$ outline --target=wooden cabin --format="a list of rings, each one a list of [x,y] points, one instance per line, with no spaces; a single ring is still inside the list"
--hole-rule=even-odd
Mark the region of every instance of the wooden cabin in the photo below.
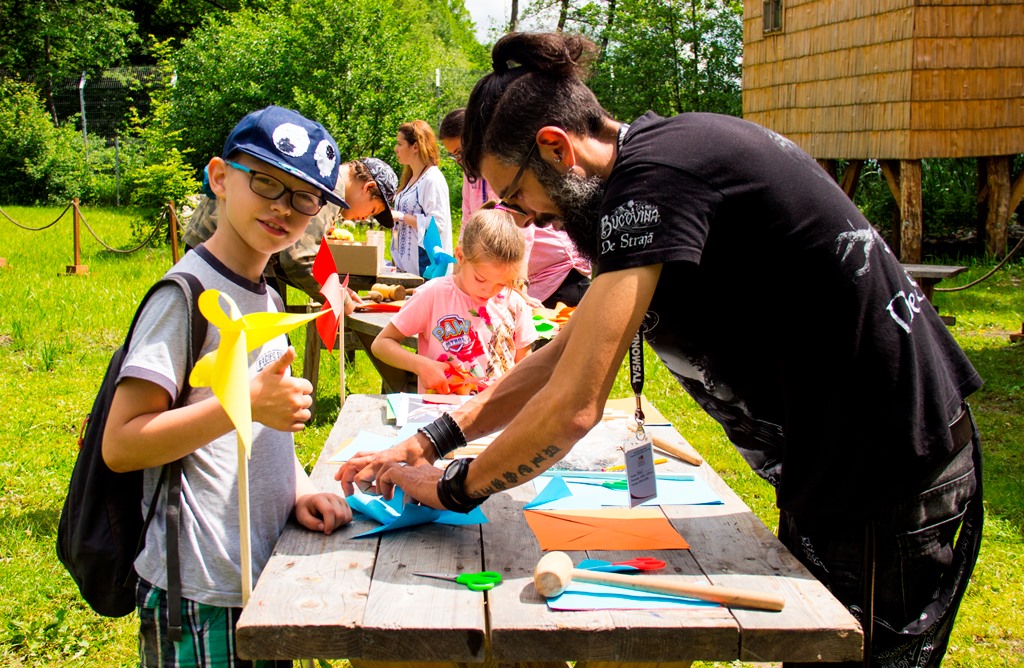
[[[998,256],[1007,254],[1007,222],[1024,195],[1024,176],[1010,174],[1013,155],[1024,153],[1024,0],[744,0],[743,117],[783,134],[820,161],[852,198],[864,159],[877,159],[900,209],[900,224],[891,243],[904,262],[921,261],[921,160],[931,158],[979,158],[979,203],[985,207],[983,233],[988,253]],[[850,161],[843,175],[836,174],[836,160]]]

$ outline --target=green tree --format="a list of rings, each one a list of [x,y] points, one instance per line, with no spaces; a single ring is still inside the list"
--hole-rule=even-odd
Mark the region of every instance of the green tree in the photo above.
[[[130,157],[125,168],[125,183],[129,201],[155,215],[171,199],[180,210],[187,197],[199,190],[199,184],[193,176],[193,170],[186,162],[187,149],[182,148],[181,131],[170,128],[171,95],[170,83],[173,79],[173,67],[169,57],[171,50],[168,42],[155,45],[154,54],[158,59],[159,76],[150,82],[150,103],[148,116],[141,118],[133,108],[129,126],[128,153]]]
[[[70,123],[56,128],[49,118],[35,86],[26,83],[0,78],[0,173],[5,177],[0,183],[0,202],[31,204],[49,201],[65,205],[74,197],[89,198],[95,183],[86,160],[81,137]]]
[[[466,99],[472,82],[464,73],[481,68],[482,49],[472,39],[462,0],[454,0],[457,14],[442,0],[400,0],[391,4],[370,0],[310,0],[299,4],[283,0],[269,0],[266,9],[244,7],[221,23],[208,22],[183,43],[176,57],[177,85],[174,92],[173,125],[181,130],[186,145],[195,148],[194,165],[199,168],[210,156],[219,154],[225,137],[238,119],[248,112],[270,104],[292,107],[322,122],[337,139],[343,159],[371,154],[394,161],[390,148],[399,124],[419,117],[435,125],[441,114]],[[435,69],[441,69],[442,95],[435,88]]]
[[[658,0],[617,0],[610,26],[606,23],[595,36],[605,46],[591,85],[600,98],[617,117],[634,118],[650,109],[667,116],[693,110],[741,115],[742,3],[737,0],[688,0],[677,2]]]
[[[708,111],[739,116],[741,111],[742,4],[741,0],[586,0],[534,0],[527,13],[533,22],[587,35],[602,48],[590,85],[604,106],[619,119],[632,119],[651,109],[665,116],[690,111]]]
[[[124,62],[133,46],[140,44],[131,14],[110,0],[77,0],[73,2],[54,2],[46,0],[0,0],[0,68],[15,72],[20,78],[38,83],[41,88],[53,121],[57,123],[56,111],[52,101],[53,83],[63,78],[80,75],[83,70],[92,73]]]

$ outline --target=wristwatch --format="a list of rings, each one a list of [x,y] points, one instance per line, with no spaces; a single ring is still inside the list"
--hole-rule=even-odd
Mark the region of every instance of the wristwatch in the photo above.
[[[442,505],[449,510],[461,513],[468,513],[485,501],[487,497],[473,498],[468,495],[465,489],[465,483],[472,460],[468,458],[460,458],[455,460],[447,466],[437,484],[437,494]]]

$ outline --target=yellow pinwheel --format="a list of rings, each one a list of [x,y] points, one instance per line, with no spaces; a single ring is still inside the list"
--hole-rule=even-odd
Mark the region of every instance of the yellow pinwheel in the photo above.
[[[249,390],[248,353],[274,338],[290,331],[326,313],[300,314],[261,312],[242,315],[232,298],[216,290],[208,289],[201,294],[199,300],[200,311],[220,332],[221,340],[217,350],[208,353],[195,364],[189,380],[193,387],[211,387],[237,431],[240,444],[244,446],[247,457],[251,455],[252,439],[252,416]],[[227,312],[221,305],[221,299],[228,306]]]
[[[252,445],[252,415],[249,388],[248,353],[270,340],[328,312],[300,314],[261,312],[242,315],[234,301],[227,295],[209,288],[199,296],[199,310],[220,332],[221,340],[217,350],[207,354],[195,364],[189,380],[193,387],[207,386],[211,388],[235,427],[238,440],[238,494],[241,558],[242,592],[243,606],[247,601],[252,590],[251,547],[249,508],[248,462]],[[227,312],[221,307],[221,298],[228,307]]]

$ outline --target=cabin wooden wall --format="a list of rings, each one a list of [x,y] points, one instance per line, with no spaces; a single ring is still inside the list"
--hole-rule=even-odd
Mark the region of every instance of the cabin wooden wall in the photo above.
[[[784,0],[783,31],[762,35],[762,0],[746,0],[744,18],[743,117],[779,131],[819,159],[909,159],[1006,155],[1024,152],[1024,6],[1020,0]]]

